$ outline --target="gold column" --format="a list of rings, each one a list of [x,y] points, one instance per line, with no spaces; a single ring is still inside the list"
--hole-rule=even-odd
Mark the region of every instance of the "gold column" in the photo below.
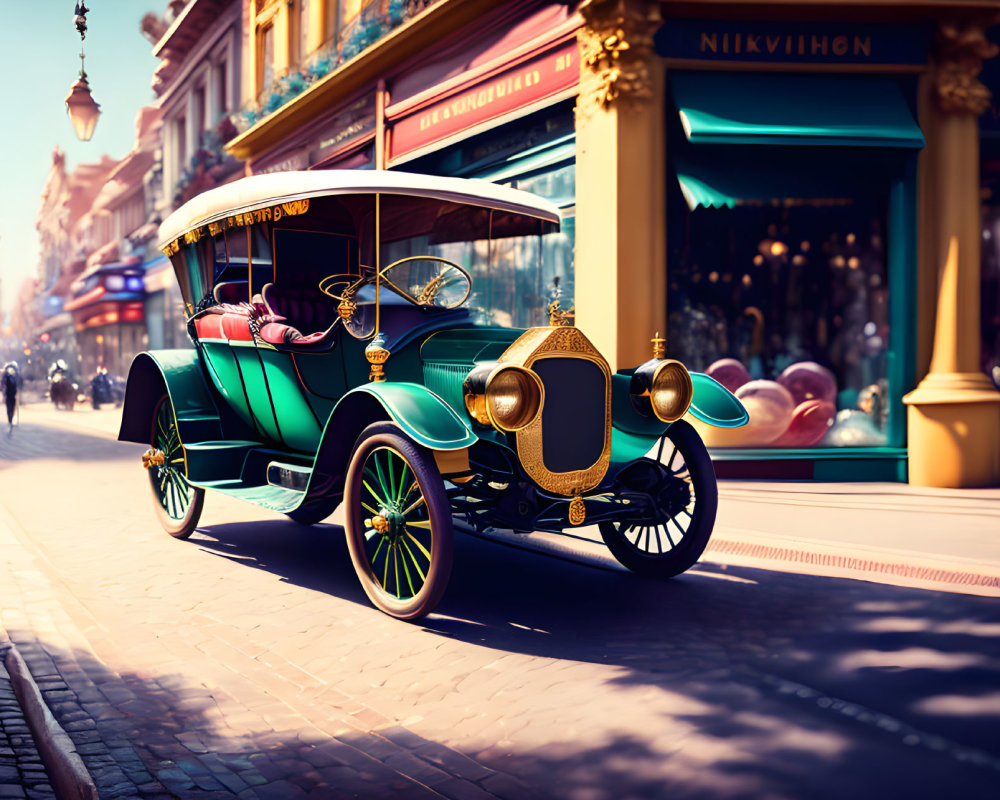
[[[986,39],[984,22],[939,26],[932,68],[930,87],[934,102],[926,103],[921,123],[927,132],[929,150],[923,165],[934,174],[923,186],[934,185],[935,197],[924,198],[923,224],[931,226],[923,240],[932,246],[930,257],[939,267],[933,346],[929,371],[914,391],[903,397],[908,407],[909,483],[937,487],[967,487],[1000,484],[1000,394],[980,369],[980,218],[978,117],[989,105],[990,93],[977,79],[983,59],[993,57],[998,49]]]
[[[648,340],[655,331],[666,331],[664,71],[654,51],[652,38],[661,23],[659,4],[653,0],[584,0],[579,9],[585,21],[578,34],[580,58],[580,88],[576,111],[576,195],[575,301],[576,323],[610,361],[612,369],[637,365],[648,359]]]

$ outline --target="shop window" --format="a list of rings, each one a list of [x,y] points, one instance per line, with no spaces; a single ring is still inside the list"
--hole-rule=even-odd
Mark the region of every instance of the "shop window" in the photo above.
[[[893,444],[889,422],[891,401],[903,388],[890,384],[889,363],[898,338],[891,329],[889,249],[890,183],[902,162],[890,154],[820,148],[791,152],[782,148],[754,148],[754,165],[737,166],[745,151],[717,148],[700,169],[676,160],[669,189],[668,272],[668,355],[680,359],[693,370],[709,374],[736,394],[751,413],[746,428],[705,430],[709,445],[776,448],[875,447]]]
[[[903,446],[905,433],[901,395],[910,388],[913,347],[911,292],[905,276],[912,273],[914,154],[924,143],[907,102],[905,86],[892,81],[830,77],[719,75],[676,74],[670,83],[677,114],[668,116],[668,354],[713,377],[740,397],[751,417],[748,426],[736,429],[703,428],[708,446],[795,449]]]
[[[177,158],[178,172],[186,168],[188,156],[187,139],[187,123],[185,115],[180,115],[175,122],[175,136],[177,143]]]
[[[275,37],[273,24],[268,24],[258,29],[257,54],[257,77],[258,93],[262,93],[271,87],[274,82],[275,76],[274,62],[275,54]]]
[[[204,86],[199,86],[194,91],[193,99],[194,121],[194,129],[197,142],[200,147],[204,144],[204,137],[206,126],[206,90]]]
[[[991,378],[995,386],[1000,390],[1000,206],[988,205],[983,208],[981,295],[981,363],[983,371]]]
[[[214,77],[216,83],[215,98],[216,96],[215,119],[219,119],[227,113],[229,109],[228,94],[228,66],[226,61],[222,60],[216,64]]]
[[[298,6],[297,23],[297,50],[296,59],[300,62],[304,60],[309,52],[308,44],[309,32],[309,24],[310,4],[309,0],[299,0]]]

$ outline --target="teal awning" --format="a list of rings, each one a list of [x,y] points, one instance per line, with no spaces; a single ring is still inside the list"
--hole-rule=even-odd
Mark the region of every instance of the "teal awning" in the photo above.
[[[819,203],[837,205],[854,201],[859,197],[872,196],[872,181],[877,175],[880,185],[883,179],[901,175],[905,164],[904,151],[871,150],[862,148],[744,147],[726,147],[718,145],[687,146],[671,154],[671,162],[685,200],[692,211],[699,206],[710,208],[732,207],[747,203]]]
[[[794,75],[710,73],[673,74],[670,81],[673,95],[687,139],[693,143],[811,145],[907,148],[922,148],[925,142],[898,85],[893,80],[860,76]]]

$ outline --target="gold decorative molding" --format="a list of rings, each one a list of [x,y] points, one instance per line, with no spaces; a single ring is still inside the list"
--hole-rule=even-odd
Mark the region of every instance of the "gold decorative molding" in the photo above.
[[[577,31],[581,62],[581,79],[577,107],[577,114],[608,108],[621,101],[638,107],[652,98],[651,81],[651,64],[656,58],[653,36],[663,22],[659,4],[648,0],[585,0],[578,9],[584,20],[584,25]]]
[[[994,57],[1000,48],[989,40],[985,33],[986,21],[940,23],[938,28],[934,50],[935,73],[934,86],[939,107],[946,113],[967,113],[979,116],[989,108],[992,93],[977,79],[984,60]]]
[[[581,359],[594,363],[603,373],[605,382],[604,401],[604,439],[601,454],[595,462],[585,468],[568,472],[553,472],[545,464],[543,452],[543,420],[540,412],[531,423],[516,432],[516,447],[523,467],[529,476],[544,490],[567,496],[574,496],[597,486],[605,476],[610,464],[611,436],[611,388],[612,376],[606,360],[580,330],[572,326],[530,328],[524,332],[504,353],[498,360],[498,366],[517,366],[530,370],[536,361],[547,358]]]

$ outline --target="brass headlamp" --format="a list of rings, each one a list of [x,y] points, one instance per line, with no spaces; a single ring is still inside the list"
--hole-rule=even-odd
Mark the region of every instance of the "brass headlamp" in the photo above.
[[[657,334],[652,341],[654,346],[654,357],[637,368],[633,373],[630,385],[630,399],[635,410],[640,414],[647,417],[655,417],[664,422],[673,422],[684,416],[690,406],[693,396],[693,384],[687,368],[679,361],[665,358],[665,341]]]
[[[482,425],[490,425],[503,432],[515,432],[527,426],[536,418],[542,407],[544,392],[540,379],[532,370],[519,366],[492,362],[477,366],[466,376],[463,386],[465,404],[470,417]]]

